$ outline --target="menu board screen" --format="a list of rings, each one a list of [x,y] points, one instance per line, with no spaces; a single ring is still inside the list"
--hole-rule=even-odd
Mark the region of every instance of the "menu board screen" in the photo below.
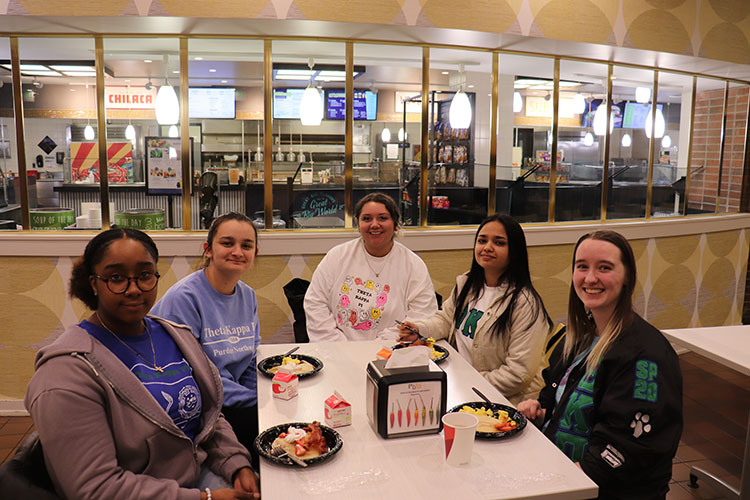
[[[275,88],[273,91],[273,119],[300,119],[300,104],[305,88],[295,88],[281,89]]]
[[[377,95],[369,90],[355,90],[353,101],[353,120],[376,120],[377,116]],[[343,120],[345,116],[346,95],[344,90],[326,90],[326,118],[332,120]]]
[[[644,128],[647,116],[651,108],[651,103],[645,104],[634,102],[627,102],[622,123],[622,128],[635,129]],[[658,109],[662,110],[663,104],[657,104]]]
[[[189,88],[189,117],[199,119],[221,118],[228,119],[235,119],[235,88]]]

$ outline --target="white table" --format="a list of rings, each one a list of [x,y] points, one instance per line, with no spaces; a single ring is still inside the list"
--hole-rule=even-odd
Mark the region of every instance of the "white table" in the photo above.
[[[664,335],[671,341],[683,346],[725,366],[732,368],[750,377],[750,326],[735,325],[729,326],[663,330]],[[694,488],[698,478],[704,479],[727,498],[740,499],[750,499],[750,416],[749,416],[741,478],[740,491],[713,475],[697,467],[691,468],[690,477],[691,484]]]
[[[383,439],[369,425],[365,403],[366,365],[384,345],[381,341],[365,342],[338,342],[303,344],[297,353],[314,356],[322,360],[325,368],[315,376],[300,380],[298,396],[286,402],[271,396],[271,380],[258,374],[259,431],[285,422],[318,420],[324,422],[323,401],[337,389],[352,405],[352,425],[336,429],[343,438],[344,446],[331,460],[305,469],[280,466],[261,458],[261,487],[264,500],[314,497],[330,499],[380,500],[384,498],[414,499],[433,498],[509,499],[514,498],[581,499],[597,497],[598,487],[586,475],[530,423],[520,435],[501,441],[476,440],[470,465],[455,467],[445,465],[442,434]],[[479,399],[472,391],[473,385],[494,401],[508,405],[507,400],[482,377],[454,350],[449,347],[450,356],[441,366],[447,373],[447,407]],[[260,345],[258,360],[283,353],[295,344]]]

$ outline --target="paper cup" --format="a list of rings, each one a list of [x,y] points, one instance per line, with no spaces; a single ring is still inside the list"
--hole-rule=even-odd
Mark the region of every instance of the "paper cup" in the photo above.
[[[444,429],[445,455],[446,461],[449,465],[456,466],[470,463],[476,429],[478,424],[478,419],[474,414],[456,412],[458,413],[446,413],[442,418]]]

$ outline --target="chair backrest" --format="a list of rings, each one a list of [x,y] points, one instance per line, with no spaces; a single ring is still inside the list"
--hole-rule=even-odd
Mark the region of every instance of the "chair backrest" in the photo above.
[[[559,323],[558,325],[551,330],[547,337],[545,344],[544,359],[545,365],[549,365],[550,358],[555,349],[562,340],[563,340],[566,333],[566,327],[563,323]]]
[[[304,300],[305,294],[310,284],[310,281],[300,278],[294,278],[283,287],[283,290],[294,317],[293,329],[294,328],[295,343],[305,343],[309,342],[309,337],[306,330],[306,318],[304,308]]]
[[[0,467],[0,498],[7,499],[62,500],[56,494],[45,465],[41,444],[37,431],[27,437],[13,457]]]

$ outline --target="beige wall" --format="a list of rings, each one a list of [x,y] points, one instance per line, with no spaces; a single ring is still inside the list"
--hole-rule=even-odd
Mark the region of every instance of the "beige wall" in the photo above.
[[[716,232],[631,239],[638,264],[638,285],[635,296],[636,310],[659,328],[739,324],[741,319],[750,230],[742,228]],[[67,298],[66,285],[74,257],[67,255],[56,257],[11,256],[0,256],[0,309],[3,313],[3,326],[0,333],[0,400],[22,398],[28,381],[33,373],[33,359],[37,349],[53,341],[65,328],[90,314],[80,302]],[[310,278],[322,255],[261,255],[244,278],[257,292],[263,342],[272,342],[284,333],[291,335],[290,311],[281,288],[293,277]],[[529,249],[532,278],[552,317],[557,321],[565,321],[570,274],[572,243],[568,237],[565,244],[532,244]],[[453,246],[465,248],[457,250],[418,251],[429,268],[436,290],[445,297],[450,293],[456,275],[469,269],[472,252],[463,238]],[[160,259],[160,295],[179,279],[189,273],[198,263],[196,257],[167,255]],[[40,240],[37,245],[55,245],[51,238],[47,241]],[[576,235],[595,228],[577,228]],[[533,229],[527,229],[527,238],[534,239]],[[169,253],[167,244],[159,244],[164,253]],[[562,242],[559,230],[555,237]]]

